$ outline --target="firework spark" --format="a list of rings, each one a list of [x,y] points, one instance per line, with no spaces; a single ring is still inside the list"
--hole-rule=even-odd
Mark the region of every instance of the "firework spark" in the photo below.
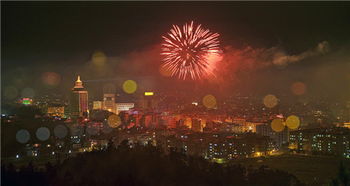
[[[181,30],[178,25],[173,25],[173,27],[167,35],[168,36],[163,36],[164,41],[162,45],[162,50],[161,54],[163,57],[163,63],[162,67],[171,72],[171,76],[176,76],[181,79],[191,78],[194,79],[199,79],[213,73],[214,68],[217,56],[220,56],[221,51],[219,46],[218,33],[211,33],[208,29],[204,29],[200,26],[202,25],[194,26],[193,21],[189,24],[184,24]]]

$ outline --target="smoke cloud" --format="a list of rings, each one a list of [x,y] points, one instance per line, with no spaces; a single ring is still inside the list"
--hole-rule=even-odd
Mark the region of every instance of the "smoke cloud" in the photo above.
[[[226,70],[229,65],[231,70],[245,69],[245,70],[249,69],[253,69],[265,67],[273,65],[281,66],[285,66],[289,64],[298,62],[306,59],[312,57],[324,54],[329,51],[329,44],[327,41],[319,42],[316,47],[303,52],[299,54],[292,55],[288,55],[286,51],[278,47],[266,48],[254,48],[250,46],[243,49],[236,49],[231,46],[225,47],[223,60],[222,62]]]
[[[277,67],[279,68],[288,66],[288,65],[305,61],[313,57],[319,56],[325,54],[329,52],[329,43],[326,41],[318,43],[315,47],[300,53],[291,55],[280,47],[262,48],[254,48],[250,46],[243,48],[236,48],[232,46],[224,47],[223,52],[223,57],[222,61],[217,64],[215,71],[215,78],[211,78],[208,80],[219,85],[225,89],[232,86],[234,84],[238,84],[241,82],[245,84],[249,81],[255,82],[259,80],[253,80],[254,73],[263,69],[266,69],[270,67]]]
[[[289,64],[292,63],[298,62],[307,58],[324,54],[328,52],[329,50],[329,45],[327,41],[322,41],[324,42],[319,43],[315,48],[304,52],[297,55],[288,55],[284,52],[282,51],[278,51],[274,54],[273,58],[272,63],[276,65],[280,65],[284,66]]]

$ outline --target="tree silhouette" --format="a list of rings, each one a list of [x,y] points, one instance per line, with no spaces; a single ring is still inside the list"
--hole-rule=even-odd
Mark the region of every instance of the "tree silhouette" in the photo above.
[[[53,167],[50,163],[46,163],[46,172],[39,172],[32,163],[17,173],[12,166],[2,166],[2,176],[4,185],[38,185],[51,185],[55,186],[68,185],[111,185],[130,186],[134,185],[149,186],[167,185],[174,186],[188,186],[199,185],[203,186],[218,185],[238,185],[242,186],[255,185],[302,185],[294,176],[285,172],[272,170],[265,166],[258,169],[247,170],[242,165],[222,165],[208,161],[201,157],[195,156],[189,156],[172,148],[167,152],[162,151],[161,148],[154,146],[150,143],[145,146],[138,144],[133,144],[132,149],[127,140],[123,141],[119,144],[117,149],[113,148],[114,144],[110,139],[108,150],[95,151],[79,154],[75,157],[71,157]]]
[[[337,178],[333,179],[331,183],[331,185],[336,186],[349,186],[349,180],[350,176],[349,169],[345,166],[343,161],[341,161],[339,165],[338,174],[337,173]]]

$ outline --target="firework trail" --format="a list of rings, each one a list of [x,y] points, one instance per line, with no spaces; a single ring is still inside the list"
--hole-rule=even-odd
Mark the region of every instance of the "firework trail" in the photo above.
[[[194,26],[193,21],[189,24],[183,25],[182,30],[178,25],[173,25],[173,27],[167,35],[168,36],[163,36],[164,41],[162,44],[162,50],[161,54],[163,57],[163,63],[162,67],[171,72],[171,76],[176,76],[181,79],[191,78],[192,79],[199,79],[213,73],[213,69],[214,69],[217,56],[220,56],[221,52],[218,39],[219,35],[218,33],[211,33],[208,29],[204,29],[200,26],[202,25]]]

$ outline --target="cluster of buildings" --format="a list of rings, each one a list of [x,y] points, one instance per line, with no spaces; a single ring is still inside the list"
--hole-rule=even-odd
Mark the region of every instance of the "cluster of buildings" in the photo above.
[[[176,135],[167,137],[165,143],[167,148],[171,148],[182,149],[187,153],[193,155],[202,156],[208,159],[219,160],[217,159],[226,160],[230,160],[235,158],[244,157],[253,157],[257,156],[266,155],[270,153],[276,149],[273,142],[270,138],[258,135],[255,133],[244,133],[240,134],[226,133],[205,133],[197,134],[192,134]]]
[[[128,111],[133,108],[134,108],[135,104],[133,103],[116,103],[116,99],[115,101],[116,95],[113,93],[108,93],[103,95],[103,101],[93,101],[93,105],[92,109],[95,110],[105,110],[113,113],[118,114],[123,111]]]
[[[174,150],[180,151],[193,156],[201,156],[211,160],[218,160],[225,161],[242,157],[255,157],[265,155],[270,155],[276,151],[275,143],[268,137],[259,135],[251,132],[238,134],[232,133],[224,133],[206,132],[202,133],[180,130],[174,130],[162,131],[155,130],[151,131],[140,131],[128,133],[120,133],[115,141],[117,144],[124,140],[128,140],[131,147],[137,143],[143,145],[150,144],[160,146],[167,152]]]
[[[289,148],[299,153],[312,154],[333,155],[345,157],[350,159],[350,129],[343,127],[335,127],[333,128],[320,128],[299,130],[295,131],[291,131],[289,137]]]
[[[88,92],[84,88],[81,80],[79,75],[72,90],[71,95],[69,101],[69,109],[68,113],[69,117],[74,118],[82,117],[87,119],[89,116]],[[136,107],[134,103],[117,102],[115,92],[103,92],[103,99],[99,101],[93,101],[91,110],[104,110],[116,114],[118,114],[123,111],[128,111]],[[145,92],[137,104],[139,108],[145,111],[153,110],[156,106],[156,101],[153,96],[154,96],[154,92]]]
[[[129,132],[122,133],[119,131],[117,144],[123,140],[128,140],[131,144],[135,143],[159,145],[163,146],[165,150],[174,149],[180,149],[189,154],[202,156],[214,160],[228,160],[239,157],[252,157],[275,154],[278,151],[290,150],[298,153],[313,154],[330,154],[350,158],[350,124],[346,123],[339,127],[331,128],[327,127],[323,128],[306,129],[303,127],[296,130],[291,130],[287,127],[278,132],[271,129],[271,118],[272,114],[263,115],[259,118],[256,113],[248,117],[245,113],[259,112],[260,108],[252,107],[252,110],[241,110],[242,114],[241,117],[226,113],[217,114],[195,112],[189,113],[182,113],[170,109],[166,109],[159,111],[158,101],[153,92],[145,92],[136,103],[127,103],[117,102],[115,92],[104,92],[102,100],[94,101],[89,105],[88,92],[84,87],[79,75],[70,94],[69,100],[65,105],[59,104],[51,104],[44,107],[48,116],[52,117],[77,119],[82,118],[89,123],[90,111],[104,110],[117,115],[121,120],[123,128],[128,129],[136,128],[139,131],[135,133]],[[23,98],[22,103],[27,105],[33,102],[31,99]],[[227,109],[239,109],[226,104]],[[321,117],[323,113],[317,112],[317,117]],[[197,107],[199,103],[195,102],[191,105]],[[238,101],[246,101],[248,98],[242,98]],[[80,139],[80,137],[73,135],[73,139]],[[95,123],[96,126],[102,126],[101,124]],[[88,130],[92,126],[87,126],[86,130]],[[103,144],[107,144],[106,139]],[[98,144],[95,140],[94,145]]]
[[[89,115],[92,110],[104,110],[113,113],[118,114],[123,111],[128,111],[135,107],[135,103],[120,103],[116,102],[116,93],[103,93],[103,100],[99,101],[92,101],[92,104],[90,103],[88,91],[84,88],[83,83],[79,75],[72,89],[67,100],[65,101],[61,98],[54,100],[49,99],[48,96],[41,97],[34,103],[32,99],[28,98],[23,98],[19,101],[25,105],[30,105],[34,104],[39,107],[46,115],[50,117],[65,118],[77,119],[78,118],[89,118]]]

